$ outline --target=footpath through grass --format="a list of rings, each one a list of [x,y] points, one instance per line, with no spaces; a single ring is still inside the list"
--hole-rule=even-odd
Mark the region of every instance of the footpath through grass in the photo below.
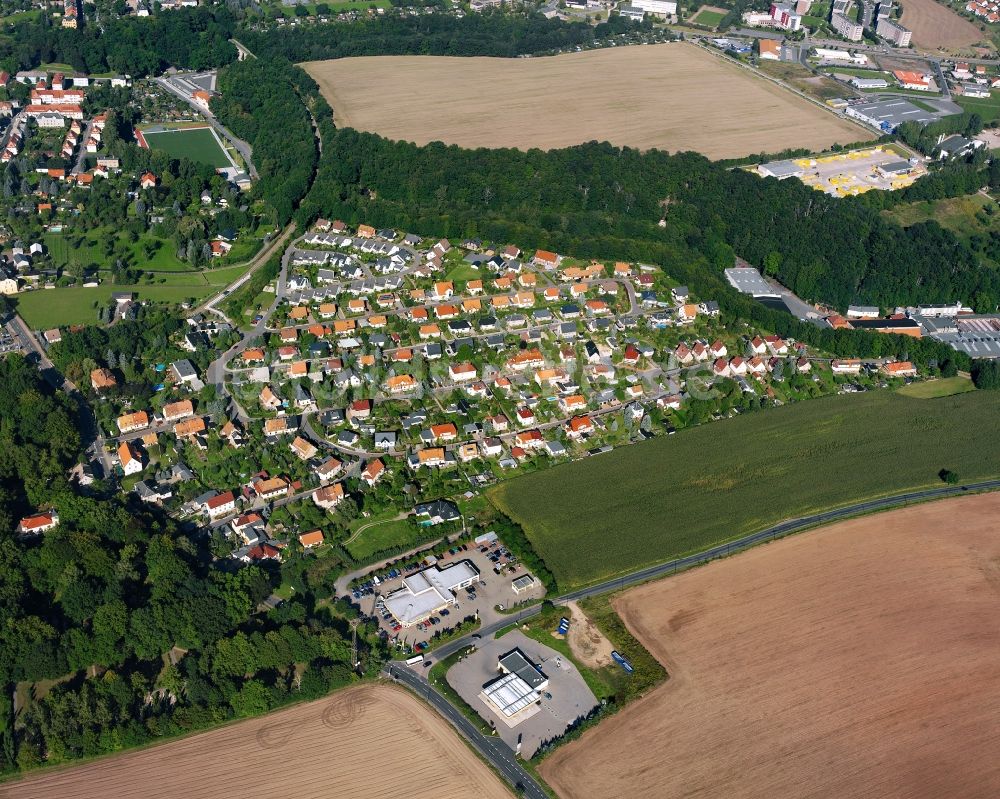
[[[879,391],[817,399],[717,422],[511,480],[491,489],[488,496],[522,527],[564,591],[708,548],[788,519],[868,499],[941,483],[938,474],[942,468],[957,472],[964,482],[1000,475],[1000,397],[994,392],[978,391],[939,398],[931,402],[896,392]]]

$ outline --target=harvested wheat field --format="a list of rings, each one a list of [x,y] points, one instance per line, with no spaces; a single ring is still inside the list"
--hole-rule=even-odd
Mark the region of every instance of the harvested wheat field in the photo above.
[[[907,0],[903,4],[903,13],[899,23],[911,30],[913,44],[919,47],[932,49],[943,48],[947,50],[967,49],[971,45],[990,38],[973,23],[935,0]]]
[[[644,149],[693,150],[715,158],[779,151],[792,147],[821,148],[870,138],[870,133],[772,83],[691,44],[675,43],[650,46],[634,46],[525,59],[402,56],[362,57],[303,63],[333,108],[337,124],[421,144],[436,140],[468,147],[558,148],[595,140]]]
[[[671,799],[675,797],[890,799],[977,799],[1000,795],[1000,515],[1000,494],[949,500],[849,521],[754,549],[744,554],[626,592],[616,605],[627,625],[667,667],[672,677],[655,691],[554,753],[541,765],[542,776],[566,799],[619,796]]]
[[[484,797],[488,799],[509,799],[510,793],[444,720],[404,690],[386,685],[364,685],[339,692],[327,698],[155,747],[33,777],[0,788],[0,798],[9,799],[131,799],[147,798],[192,799],[234,797],[245,799],[373,797],[392,799]]]

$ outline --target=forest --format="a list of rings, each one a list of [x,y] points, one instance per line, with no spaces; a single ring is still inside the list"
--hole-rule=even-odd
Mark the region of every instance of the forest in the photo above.
[[[240,41],[259,57],[280,56],[295,62],[372,55],[423,55],[512,57],[529,54],[540,54],[591,44],[630,30],[649,29],[649,23],[638,24],[617,16],[595,26],[547,18],[536,12],[514,12],[498,10],[458,17],[448,14],[409,16],[394,16],[265,31],[240,30]]]
[[[1000,299],[1000,276],[994,268],[981,266],[970,247],[932,221],[905,229],[879,215],[882,205],[963,193],[973,184],[1000,181],[1000,170],[955,165],[927,184],[890,195],[874,191],[861,198],[835,199],[793,181],[764,180],[743,170],[723,168],[694,153],[640,152],[596,142],[556,151],[468,150],[433,142],[425,148],[343,128],[326,136],[318,178],[296,217],[302,224],[319,215],[456,237],[475,236],[532,247],[544,247],[582,257],[617,258],[661,264],[676,279],[703,288],[703,297],[730,292],[720,272],[738,255],[764,268],[806,299],[822,301],[842,309],[851,303],[862,302],[885,306],[965,300],[981,310],[992,310]],[[734,296],[730,300],[735,314],[759,313],[759,305]]]
[[[338,602],[317,610],[318,596],[311,591],[264,614],[257,609],[281,576],[257,565],[233,570],[213,566],[203,539],[189,536],[164,514],[131,498],[79,492],[68,482],[67,471],[81,455],[75,404],[43,382],[38,370],[16,354],[0,362],[0,448],[5,454],[0,464],[0,639],[0,773],[105,753],[239,717],[257,714],[284,703],[319,696],[354,679],[347,622],[350,610]],[[41,508],[56,508],[60,524],[38,540],[17,541],[13,535],[20,517]],[[127,342],[127,326],[108,343],[131,351],[142,343],[142,334]],[[363,667],[377,669],[382,655],[361,642]],[[33,698],[28,686],[39,681],[57,681]],[[18,684],[19,710],[16,716],[11,699]]]
[[[332,111],[320,96],[316,85],[304,71],[279,58],[257,58],[231,64],[220,71],[217,85],[221,94],[212,99],[212,107],[218,118],[238,136],[252,145],[254,163],[261,177],[254,190],[274,209],[279,226],[287,222],[311,184],[318,159],[317,144],[313,131],[310,110],[317,116],[330,117]]]
[[[235,19],[225,6],[177,9],[175,13],[158,14],[147,17],[111,17],[102,27],[89,25],[77,30],[63,28],[47,15],[15,23],[0,39],[0,66],[12,73],[24,69],[32,69],[43,63],[68,63],[81,72],[97,74],[108,72],[123,73],[138,78],[160,73],[170,66],[199,70],[220,66],[236,58],[236,48],[228,41],[235,28]]]

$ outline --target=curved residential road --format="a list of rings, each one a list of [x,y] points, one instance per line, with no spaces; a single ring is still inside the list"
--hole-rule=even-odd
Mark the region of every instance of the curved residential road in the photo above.
[[[481,732],[418,673],[397,662],[389,662],[385,668],[385,673],[391,678],[406,685],[429,704],[458,730],[471,744],[517,791],[517,795],[537,799],[548,799],[548,795],[517,761],[513,752],[507,744],[498,737],[488,737]]]
[[[214,307],[218,302],[246,283],[255,272],[270,260],[273,255],[284,246],[295,229],[295,223],[290,223],[281,233],[278,237],[267,243],[248,264],[245,272],[235,281],[216,294],[211,296],[204,302],[191,310],[188,315],[192,316],[210,311],[219,313],[224,317],[226,316]]]

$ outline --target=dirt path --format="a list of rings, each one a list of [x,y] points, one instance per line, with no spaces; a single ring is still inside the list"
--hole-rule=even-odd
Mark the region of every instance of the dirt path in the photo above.
[[[388,519],[373,521],[361,526],[352,534],[350,538],[343,542],[343,546],[346,546],[352,543],[365,531],[380,524],[398,521],[404,519],[409,514],[406,512],[401,512],[392,518]]]
[[[81,766],[42,773],[16,783],[0,785],[1,799],[229,799],[348,799],[362,796],[366,799],[467,799],[511,799],[507,788],[469,748],[446,721],[404,689],[384,684],[365,684],[334,693],[326,698],[144,750],[98,760]]]
[[[596,799],[604,797],[714,799],[977,799],[1000,796],[1000,550],[1000,493],[940,501],[848,521],[773,543],[687,573],[635,588],[615,603],[628,627],[671,672],[671,680],[555,753],[542,764],[541,773],[563,799]]]
[[[589,668],[599,668],[613,664],[611,654],[613,646],[587,615],[583,611],[576,602],[572,601],[566,604],[571,613],[571,622],[568,635],[568,643],[576,658]]]

